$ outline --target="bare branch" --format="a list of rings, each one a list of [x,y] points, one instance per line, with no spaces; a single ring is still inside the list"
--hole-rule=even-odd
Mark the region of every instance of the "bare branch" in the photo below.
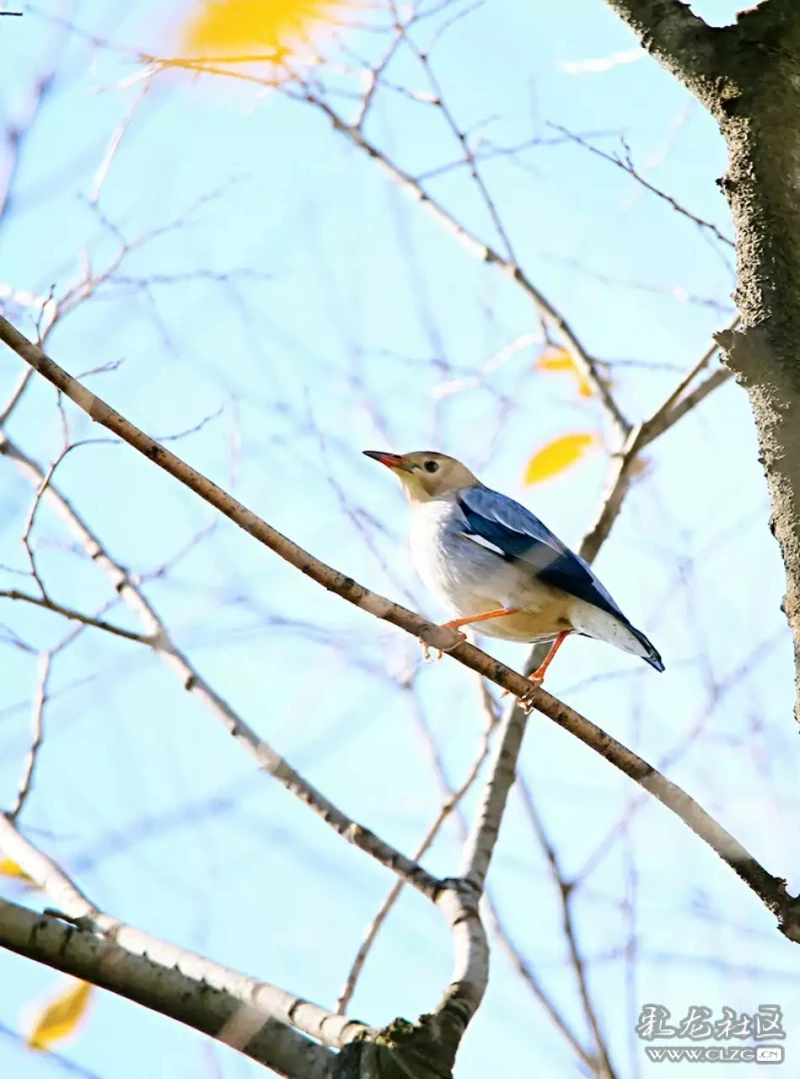
[[[225,1023],[231,1022],[233,1012],[243,1005],[259,1014],[263,1022],[289,1026],[329,1046],[338,1048],[370,1031],[365,1025],[337,1015],[273,986],[222,966],[202,956],[153,937],[102,912],[53,861],[18,831],[7,815],[0,814],[0,850],[22,868],[59,908],[53,913],[68,921],[95,944],[94,961],[81,949],[84,960],[90,963],[89,971],[76,972],[53,961],[57,956],[30,956],[86,978],[94,983],[121,993],[170,1015],[180,1004],[166,995],[159,1003],[134,995],[138,982],[135,974],[155,973],[152,968],[131,962],[133,957],[142,957],[161,970],[174,969],[191,981],[192,1013],[196,1021],[174,1016],[220,1038],[222,1024],[208,1031],[208,1024],[219,1018],[219,1008],[203,1008],[203,987],[211,987],[224,993],[218,1004],[229,1002]],[[125,974],[122,984],[108,984],[106,970],[112,963],[99,961],[107,953],[101,945],[109,944],[121,957],[121,968]],[[0,940],[5,946],[14,947],[3,938],[9,929],[0,916]],[[37,935],[35,924],[40,915],[30,915],[34,920],[33,940],[28,943],[35,947]],[[235,1047],[252,1056],[246,1042]],[[314,1054],[311,1059],[330,1059],[324,1054]],[[0,911],[8,913],[4,905],[0,905]],[[260,1029],[256,1024],[252,1036]]]
[[[52,660],[52,653],[43,653],[40,658],[37,682],[32,708],[32,740],[25,762],[16,798],[8,814],[9,819],[14,823],[21,812],[33,785],[33,780],[39,752],[43,742],[43,727],[44,711],[47,700],[47,689]]]
[[[123,638],[151,646],[157,644],[157,638],[132,631],[59,604],[50,599],[39,597],[14,589],[0,590],[0,597],[29,603],[51,611],[69,619]]]
[[[689,388],[700,373],[708,367],[714,357],[720,350],[720,346],[716,339],[700,358],[687,372],[677,385],[645,424],[643,446],[652,441],[670,427],[688,411],[702,400],[712,390],[705,390],[701,395],[699,387],[687,395]],[[734,330],[741,322],[738,314],[729,325],[728,332]],[[716,375],[725,374],[725,379],[717,380],[716,386],[731,376],[727,369],[721,369]],[[692,399],[690,404],[678,412],[679,406],[688,399]]]
[[[548,126],[560,132],[568,139],[604,160],[623,170],[646,190],[668,204],[672,209],[692,222],[701,229],[708,230],[722,243],[731,248],[735,247],[734,241],[727,236],[714,224],[692,213],[671,196],[654,185],[637,171],[631,160],[624,160],[613,154],[609,154],[580,136],[557,124],[549,123]]]
[[[701,403],[709,394],[729,381],[733,376],[730,369],[723,367],[718,369],[692,391],[683,397],[660,419],[653,419],[652,424],[648,424],[643,445],[653,440],[656,436],[669,428],[697,405]]]
[[[561,1012],[511,938],[490,890],[486,890],[483,897],[484,910],[483,915],[494,936],[507,955],[509,961],[582,1063],[592,1071],[596,1070],[596,1060],[584,1047]],[[421,731],[428,746],[432,765],[443,799],[450,797],[454,794],[446,776],[443,763],[430,729],[422,723]],[[488,730],[494,729],[499,721],[499,710],[482,678],[480,684],[482,710],[486,716]],[[465,844],[468,837],[468,829],[461,811],[457,808],[453,818]]]
[[[727,382],[732,375],[727,368],[720,368],[692,391],[686,392],[699,373],[706,369],[721,347],[715,341],[683,377],[649,419],[631,429],[618,451],[613,457],[606,487],[596,519],[584,536],[579,549],[581,556],[590,562],[594,560],[619,514],[630,486],[634,464],[641,450],[662,435],[717,388]],[[730,327],[735,327],[739,320],[737,315]],[[538,662],[529,669],[536,669]]]
[[[710,27],[691,11],[690,5],[679,0],[606,0],[607,5],[630,29],[644,48],[701,100],[708,101],[715,93],[714,76],[718,74],[719,62],[717,43],[718,31]]]
[[[584,962],[578,942],[572,908],[573,887],[564,874],[555,849],[548,837],[534,801],[530,788],[522,776],[517,776],[517,788],[527,817],[536,835],[549,866],[554,883],[558,891],[562,909],[562,922],[584,1012],[594,1040],[598,1055],[598,1079],[615,1079],[615,1072],[611,1063],[607,1042],[599,1022],[597,1011],[591,996]]]
[[[453,1059],[467,1026],[479,1008],[488,984],[489,968],[489,948],[486,933],[480,917],[479,908],[480,896],[462,880],[451,880],[437,899],[437,906],[444,913],[450,928],[454,951],[454,967],[451,981],[434,1013],[442,1027],[441,1038],[444,1045],[452,1049]]]
[[[379,148],[365,137],[359,127],[348,125],[327,102],[307,89],[303,96],[291,95],[316,107],[326,115],[335,130],[341,133],[380,165],[386,173],[427,210],[477,258],[488,265],[495,265],[507,276],[519,284],[531,300],[536,311],[558,335],[581,373],[586,377],[601,402],[617,432],[627,432],[629,426],[595,360],[582,344],[572,327],[516,263],[476,237],[425,190],[419,181],[396,164]]]
[[[149,950],[138,953],[48,913],[37,913],[0,898],[0,944],[11,951],[101,987],[221,1040],[243,1009],[256,1010],[248,998],[258,999],[259,1026],[247,1043],[236,1047],[245,1055],[273,1069],[277,1074],[295,1079],[332,1079],[335,1057],[331,1050],[314,1042],[271,1015],[265,1004],[264,984],[169,946],[163,960],[155,959]],[[166,959],[190,958],[198,973],[187,973]],[[232,985],[217,985],[205,979],[204,970],[213,977],[223,971]]]
[[[513,701],[507,709],[501,722],[489,775],[484,790],[480,808],[462,854],[461,877],[480,892],[484,890],[486,876],[498,835],[509,791],[514,782],[517,762],[525,727],[524,710],[514,707]]]
[[[4,427],[14,410],[17,406],[22,398],[29,383],[33,371],[30,369],[22,371],[20,378],[15,386],[7,403],[0,411],[0,430]]]
[[[93,418],[223,513],[233,522],[313,580],[355,606],[422,639],[508,691],[573,734],[671,809],[726,862],[776,916],[782,933],[800,944],[800,901],[788,895],[785,880],[769,874],[740,843],[675,784],[596,725],[514,671],[462,639],[455,632],[443,628],[373,592],[314,558],[185,462],[151,438],[84,387],[0,316],[0,339]],[[440,889],[440,883],[368,832],[364,835],[303,780],[297,796],[306,797],[313,790],[311,806],[341,834],[370,853],[381,852],[389,866],[398,872],[398,857],[411,882],[426,894],[436,895],[462,940],[476,944],[470,904],[456,888]],[[279,768],[283,762],[270,749],[264,758]],[[508,723],[509,746],[517,736],[516,723]],[[476,877],[483,871],[484,853],[476,861]],[[460,904],[464,909],[461,923],[455,913]],[[294,791],[294,777],[284,784]]]
[[[489,714],[476,758],[465,779],[457,789],[451,789],[445,784],[441,808],[412,857],[417,863],[431,847],[445,822],[456,809],[475,781],[489,753],[491,735],[496,726],[495,716]],[[353,996],[357,982],[369,953],[381,929],[404,886],[404,881],[398,880],[389,891],[369,925],[362,943],[354,959],[336,1004],[337,1014],[343,1014]],[[481,690],[485,692],[481,679]]]
[[[432,900],[441,888],[441,882],[373,833],[350,818],[310,784],[253,729],[209,684],[173,642],[163,622],[131,575],[111,558],[68,500],[52,484],[44,488],[42,497],[78,539],[89,558],[105,572],[119,596],[137,614],[145,631],[141,638],[179,679],[186,690],[200,699],[222,723],[231,736],[255,758],[260,767],[309,807],[342,837],[389,868]],[[0,431],[0,456],[8,456],[37,489],[42,485],[44,472]],[[38,604],[56,610],[58,606],[49,601]]]

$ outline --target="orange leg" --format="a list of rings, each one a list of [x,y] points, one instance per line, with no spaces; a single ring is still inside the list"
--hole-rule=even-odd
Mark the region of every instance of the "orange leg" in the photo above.
[[[462,626],[508,615],[519,613],[519,608],[500,608],[485,612],[480,614],[452,620],[442,624],[441,628],[457,629]]]
[[[462,626],[495,618],[518,613],[519,608],[501,608],[475,615],[448,621],[442,624],[440,628],[444,628],[457,630]],[[424,657],[426,661],[429,659],[429,648],[423,640],[422,645]],[[439,652],[438,659],[441,659],[442,652]]]
[[[539,685],[543,682],[544,675],[559,649],[570,634],[572,630],[566,630],[559,633],[546,657],[538,669],[529,676],[530,680]]]
[[[559,632],[550,650],[542,663],[537,670],[528,676],[531,682],[537,687],[541,685],[544,679],[544,675],[560,647],[572,631],[568,630]],[[520,704],[528,713],[531,709],[530,702],[520,698]],[[500,695],[504,697],[508,695],[510,691],[506,690]]]

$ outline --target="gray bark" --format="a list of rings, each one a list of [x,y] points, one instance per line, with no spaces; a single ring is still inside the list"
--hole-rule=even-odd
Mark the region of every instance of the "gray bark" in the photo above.
[[[133,953],[115,942],[49,914],[39,914],[0,898],[0,946],[111,991],[228,1043],[243,1042],[235,1047],[248,1056],[290,1079],[331,1079],[337,1058],[331,1050],[318,1044],[261,1008],[254,999],[248,1000],[227,989],[214,986],[203,978],[185,973],[176,966],[168,968],[146,955]]]
[[[781,548],[787,579],[783,608],[793,636],[796,679],[795,715],[800,720],[800,17],[799,0],[765,0],[759,6],[738,15],[735,25],[717,29],[709,27],[678,0],[605,0],[637,35],[642,45],[671,72],[708,108],[718,123],[729,150],[729,169],[719,183],[731,207],[737,240],[738,284],[735,297],[741,316],[740,330],[718,335],[725,361],[749,396],[772,508],[771,529]]]

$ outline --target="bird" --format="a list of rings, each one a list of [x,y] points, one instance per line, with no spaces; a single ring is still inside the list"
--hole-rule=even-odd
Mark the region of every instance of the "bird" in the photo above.
[[[416,451],[404,454],[367,450],[363,454],[389,468],[400,481],[412,509],[410,535],[412,559],[423,584],[455,617],[441,627],[460,631],[462,626],[480,624],[480,632],[490,637],[525,643],[553,642],[549,652],[530,680],[540,686],[554,657],[568,636],[575,633],[602,641],[641,658],[659,672],[665,670],[661,657],[647,637],[629,621],[585,560],[572,551],[530,511],[511,498],[484,485],[462,462],[437,451]]]

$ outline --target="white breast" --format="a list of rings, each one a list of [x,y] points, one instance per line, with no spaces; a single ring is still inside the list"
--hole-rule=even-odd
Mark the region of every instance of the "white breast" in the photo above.
[[[429,501],[411,504],[411,517],[410,544],[413,564],[424,585],[446,606],[452,607],[451,588],[447,586],[451,574],[448,566],[446,537],[452,526],[452,518],[458,511],[454,501],[449,499],[434,499]]]
[[[522,606],[528,610],[537,610],[541,604],[542,586],[522,568],[502,560],[493,545],[478,541],[464,533],[466,522],[453,496],[412,505],[411,550],[415,567],[424,584],[445,607],[460,617],[501,607]],[[495,627],[487,627],[486,632],[492,636]]]

